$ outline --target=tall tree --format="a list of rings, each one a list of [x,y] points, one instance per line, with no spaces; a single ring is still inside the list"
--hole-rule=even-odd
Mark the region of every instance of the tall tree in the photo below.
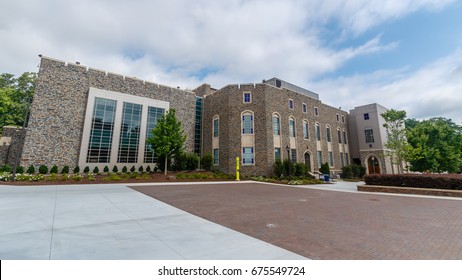
[[[445,172],[456,173],[462,171],[462,127],[456,124],[449,119],[439,117],[422,121],[417,123],[414,128],[408,130],[407,137],[409,142],[412,147],[413,152],[416,156],[410,159],[411,165],[411,170],[415,171]]]
[[[385,123],[382,125],[386,128],[388,137],[387,143],[385,145],[389,150],[385,153],[390,159],[392,163],[398,167],[398,173],[403,173],[403,164],[406,164],[409,151],[409,146],[406,139],[406,131],[404,125],[406,118],[406,111],[390,109],[380,115],[385,119]]]
[[[0,75],[0,134],[2,131],[3,126],[10,125],[21,126],[23,125],[27,106],[32,100],[33,94],[35,90],[36,77],[36,73],[24,72],[19,78],[15,78],[13,74],[4,73]]]
[[[155,127],[152,131],[152,135],[146,140],[148,144],[150,144],[155,154],[159,157],[163,157],[165,161],[164,173],[166,176],[168,167],[167,166],[168,160],[172,158],[177,158],[183,153],[184,149],[184,145],[186,137],[182,128],[182,124],[176,118],[176,114],[175,109],[171,109],[165,114],[162,117],[157,123]]]

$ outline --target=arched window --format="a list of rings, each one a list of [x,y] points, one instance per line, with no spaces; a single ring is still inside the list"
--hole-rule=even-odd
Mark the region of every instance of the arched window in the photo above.
[[[292,117],[290,117],[289,120],[289,131],[290,137],[294,137],[296,136],[295,131],[295,119]]]
[[[242,134],[254,134],[254,123],[253,112],[252,112],[247,111],[242,113]]]
[[[215,138],[219,137],[219,116],[214,116],[213,121],[213,137]]]
[[[273,122],[273,134],[276,135],[280,135],[280,118],[279,114],[275,113],[274,113],[272,118]]]

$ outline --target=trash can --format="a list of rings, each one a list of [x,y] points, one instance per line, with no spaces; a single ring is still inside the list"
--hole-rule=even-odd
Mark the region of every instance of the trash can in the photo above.
[[[324,180],[325,182],[329,182],[330,180],[330,175],[328,174],[323,174]]]

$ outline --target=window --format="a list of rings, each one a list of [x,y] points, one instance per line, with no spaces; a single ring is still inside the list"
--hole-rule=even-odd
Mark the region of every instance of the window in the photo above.
[[[328,152],[329,160],[329,166],[332,167],[334,166],[333,155],[334,154],[330,151]]]
[[[246,103],[251,103],[251,92],[244,92],[243,95],[243,102]]]
[[[365,134],[365,139],[366,143],[374,143],[374,140],[373,129],[366,129],[364,130]]]
[[[214,149],[213,152],[213,163],[214,165],[218,165],[219,163],[219,149]]]
[[[213,120],[213,137],[215,138],[219,137],[219,117],[217,116],[215,116]]]
[[[344,159],[342,151],[340,154],[340,159],[341,167],[344,167]]]
[[[322,162],[322,153],[321,151],[317,151],[317,158],[318,168],[321,168]]]
[[[294,137],[296,136],[295,133],[295,119],[291,117],[289,120],[289,131],[290,137]]]
[[[303,131],[304,139],[309,139],[309,126],[307,121],[305,121],[307,120],[303,121]]]
[[[281,148],[275,148],[274,151],[275,161],[279,160],[283,160],[281,158]]]
[[[254,164],[254,148],[252,147],[244,147],[243,150],[242,159],[242,163],[243,165],[247,165]]]
[[[341,119],[342,119],[342,123],[345,123],[345,118],[342,114]]]
[[[364,120],[369,120],[369,113],[364,113]]]
[[[340,117],[339,114],[336,114],[336,119],[338,123],[340,121]]]
[[[142,109],[142,105],[124,102],[123,107],[122,119],[119,144],[118,158],[117,162],[122,163],[136,163],[138,159],[138,151],[140,134],[140,130]]]
[[[314,107],[314,112],[315,116],[319,116],[318,108],[316,107]]]
[[[303,113],[307,113],[307,106],[304,102],[302,105],[302,109]]]
[[[326,129],[326,134],[327,142],[331,142],[331,130],[329,126],[327,126]]]
[[[247,112],[242,115],[242,133],[245,134],[252,134],[254,133],[253,124],[253,113],[249,112]]]
[[[165,110],[163,108],[149,107],[148,108],[147,124],[146,139],[149,138],[152,132],[152,129],[156,126],[157,122],[162,116],[163,115]],[[144,163],[153,163],[157,162],[157,157],[156,157],[151,144],[146,144],[145,147]]]
[[[203,98],[201,97],[196,97],[195,121],[195,130],[194,147],[194,151],[197,155],[201,155],[202,137],[202,126],[203,106]]]
[[[347,144],[347,137],[346,132],[347,131],[343,130],[343,138],[344,144]]]
[[[349,157],[348,153],[345,153],[345,157],[346,165],[349,165]]]
[[[289,109],[293,109],[293,100],[291,99],[289,99]]]
[[[293,162],[297,162],[297,156],[296,149],[291,149],[291,161]]]
[[[338,143],[340,143],[341,145],[342,141],[341,137],[341,133],[340,129],[337,130],[338,134]]]
[[[96,97],[93,112],[90,135],[90,139],[87,154],[87,162],[92,163],[106,163],[110,162],[110,157],[113,137],[115,113],[117,101]]]
[[[273,134],[276,135],[280,135],[280,120],[279,115],[275,114],[273,114]]]
[[[315,128],[316,139],[317,141],[321,141],[321,137],[320,126],[317,122]]]

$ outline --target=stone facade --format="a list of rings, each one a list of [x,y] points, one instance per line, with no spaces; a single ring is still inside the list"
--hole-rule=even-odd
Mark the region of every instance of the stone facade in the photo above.
[[[147,82],[141,80],[86,67],[78,64],[68,63],[44,57],[41,57],[40,68],[25,142],[24,149],[21,159],[21,165],[25,166],[45,164],[49,166],[56,165],[60,167],[67,165],[72,167],[78,164],[89,89],[89,87],[142,97],[170,102],[170,108],[176,108],[177,118],[182,122],[184,130],[187,136],[186,145],[186,151],[192,151],[194,143],[194,116],[195,96],[193,92]]]
[[[3,133],[0,139],[0,166],[6,164],[13,166],[15,161],[15,160],[19,159],[19,155],[23,146],[23,129],[17,127],[7,126],[3,128]]]
[[[304,162],[306,152],[311,156],[311,171],[317,171],[317,151],[321,149],[323,157],[322,162],[328,162],[328,144],[326,140],[326,125],[331,126],[331,149],[333,156],[333,165],[330,170],[338,174],[341,168],[340,151],[337,135],[337,129],[348,131],[347,112],[324,104],[319,100],[287,89],[274,87],[265,83],[257,84],[229,85],[205,97],[204,105],[203,132],[204,138],[203,149],[204,153],[212,153],[213,118],[219,115],[219,164],[217,168],[226,173],[235,173],[235,157],[242,157],[241,150],[241,114],[246,110],[254,113],[254,151],[255,165],[241,165],[241,174],[246,175],[272,175],[275,158],[274,153],[273,126],[272,117],[274,112],[280,115],[281,141],[281,148],[282,160],[287,158],[286,146],[290,145],[297,150],[297,162]],[[294,117],[296,131],[295,146],[290,144],[289,131],[289,117]],[[309,123],[309,139],[305,140],[303,136],[303,119]],[[321,130],[321,140],[318,144],[315,137],[315,123],[319,123]],[[243,103],[244,92],[251,92],[251,103]],[[348,145],[342,142],[342,151],[348,152]],[[289,109],[289,99],[293,100],[293,109]],[[302,104],[306,104],[307,111],[303,112]],[[314,115],[316,106],[318,115]]]

